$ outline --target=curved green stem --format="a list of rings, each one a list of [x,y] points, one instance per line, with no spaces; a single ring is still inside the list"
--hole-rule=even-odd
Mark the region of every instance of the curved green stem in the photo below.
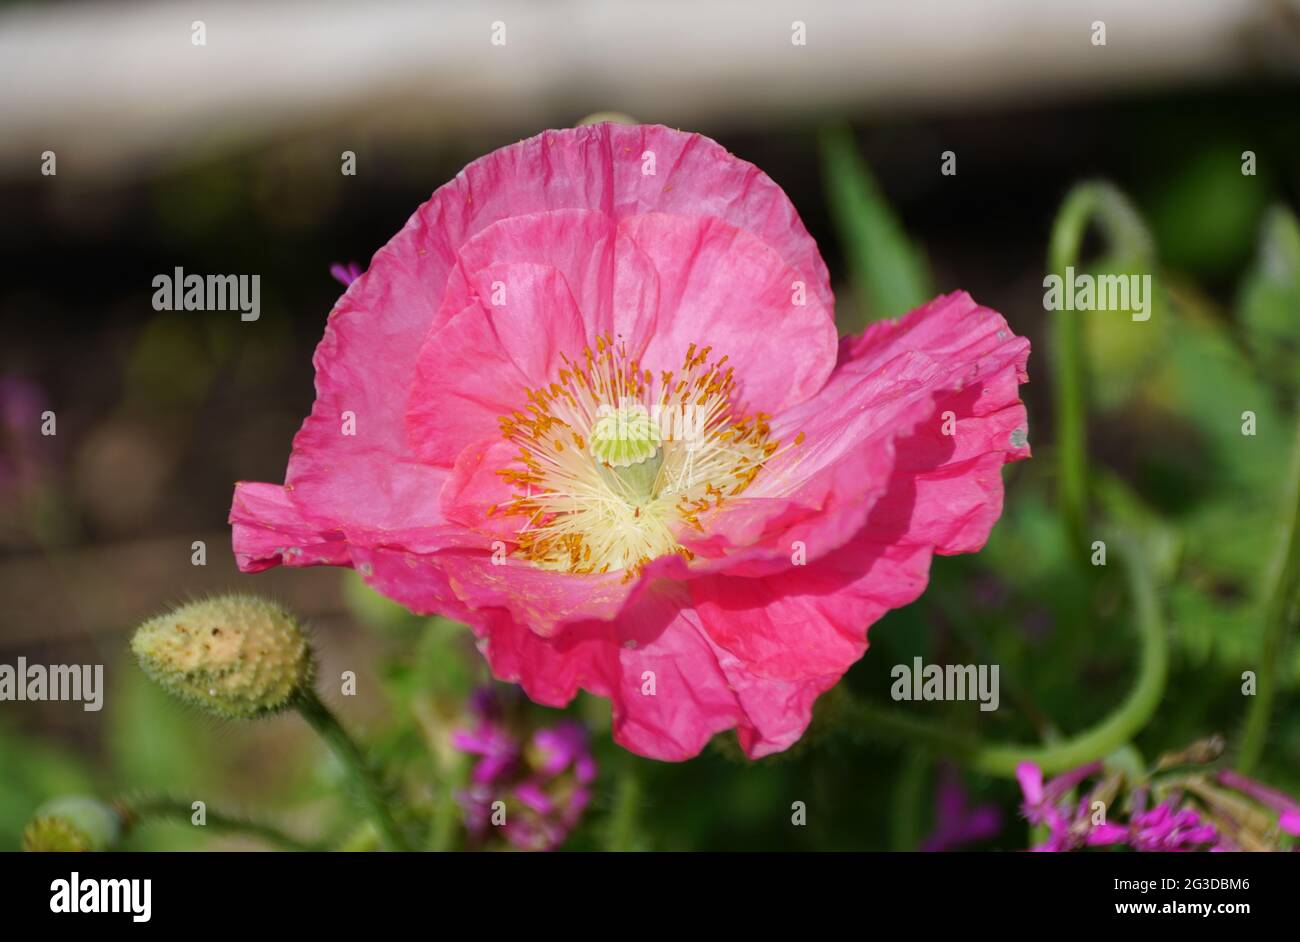
[[[1148,723],[1159,705],[1165,686],[1168,668],[1167,640],[1154,585],[1137,551],[1132,549],[1121,554],[1129,580],[1140,647],[1138,675],[1130,695],[1107,717],[1089,730],[1047,746],[984,743],[929,721],[906,716],[894,710],[859,704],[853,707],[862,734],[928,746],[956,758],[975,771],[1006,777],[1014,776],[1017,765],[1027,762],[1037,764],[1048,775],[1104,758],[1122,746]]]
[[[396,823],[387,805],[381,785],[361,751],[313,690],[307,689],[294,704],[305,720],[325,741],[345,768],[362,803],[389,848],[395,850],[411,850],[409,845]]]
[[[1060,502],[1069,541],[1078,553],[1084,553],[1084,536],[1087,519],[1087,385],[1083,320],[1075,311],[1056,316],[1053,328],[1054,407]],[[1152,243],[1138,213],[1119,190],[1104,182],[1090,182],[1077,185],[1067,196],[1055,220],[1050,237],[1048,259],[1049,272],[1066,279],[1067,268],[1077,263],[1084,236],[1090,223],[1097,222],[1113,255],[1146,260],[1152,256]]]
[[[1263,612],[1264,636],[1257,676],[1257,690],[1246,717],[1237,764],[1238,772],[1250,775],[1262,756],[1279,683],[1279,667],[1285,653],[1287,636],[1300,612],[1300,419],[1298,417],[1292,458],[1282,511],[1282,536],[1270,566]]]
[[[205,812],[205,826],[232,833],[242,834],[258,838],[273,846],[292,851],[318,851],[324,848],[292,837],[271,824],[227,814],[207,808]],[[140,820],[148,819],[177,821],[191,823],[194,812],[192,805],[182,800],[158,796],[120,798],[114,805],[128,827]]]

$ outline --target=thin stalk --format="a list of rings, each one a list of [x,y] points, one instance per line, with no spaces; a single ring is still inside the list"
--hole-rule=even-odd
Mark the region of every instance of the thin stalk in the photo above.
[[[618,780],[611,810],[606,823],[605,850],[612,851],[631,851],[637,849],[637,822],[641,801],[641,785],[638,775],[629,762],[625,762]]]
[[[1263,612],[1264,633],[1261,657],[1256,675],[1257,690],[1248,710],[1243,730],[1237,768],[1242,775],[1251,775],[1263,754],[1279,683],[1279,669],[1287,646],[1288,636],[1300,612],[1300,417],[1298,417],[1292,459],[1285,491],[1280,539],[1270,565]]]
[[[1079,553],[1084,553],[1088,509],[1087,386],[1084,325],[1080,312],[1058,312],[1053,325],[1054,407],[1059,498],[1063,520],[1072,547]],[[1112,256],[1147,261],[1152,255],[1151,241],[1137,212],[1119,190],[1107,183],[1089,181],[1074,188],[1067,196],[1055,220],[1050,237],[1048,259],[1049,272],[1065,280],[1067,268],[1077,264],[1084,236],[1093,221],[1102,230]]]
[[[358,796],[389,849],[406,851],[411,848],[396,823],[387,805],[381,784],[361,751],[313,690],[307,689],[295,703],[300,714],[328,745],[342,764],[350,778]]]
[[[895,851],[911,851],[917,849],[923,837],[920,824],[922,796],[933,766],[932,757],[920,752],[911,752],[905,756],[893,790],[892,811],[890,818],[890,848]]]
[[[271,824],[228,814],[208,808],[205,812],[205,826],[216,830],[256,837],[273,846],[292,851],[321,851],[322,847],[295,838]],[[129,827],[141,820],[168,820],[190,823],[194,812],[191,804],[181,800],[156,796],[118,799],[114,804],[124,822],[124,826]]]

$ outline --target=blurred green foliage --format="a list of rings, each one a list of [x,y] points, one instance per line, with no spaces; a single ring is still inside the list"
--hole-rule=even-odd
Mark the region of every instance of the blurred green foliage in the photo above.
[[[931,298],[933,294],[924,257],[907,236],[857,149],[850,131],[843,127],[828,129],[822,133],[820,144],[826,198],[842,242],[858,308],[852,324],[844,323],[846,311],[837,311],[842,333],[871,320],[900,316]]]
[[[1160,180],[1151,199],[1151,222],[1165,262],[1173,268],[1197,272],[1206,277],[1223,277],[1238,268],[1251,249],[1271,189],[1267,167],[1257,167],[1255,175],[1243,174],[1244,155],[1221,139],[1186,155]]]

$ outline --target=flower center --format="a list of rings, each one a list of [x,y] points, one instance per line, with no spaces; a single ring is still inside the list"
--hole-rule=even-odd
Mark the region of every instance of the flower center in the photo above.
[[[712,347],[690,344],[680,370],[653,374],[628,357],[624,346],[603,335],[576,360],[565,357],[557,379],[545,387],[526,390],[527,407],[499,419],[504,437],[519,448],[517,459],[523,470],[512,467],[496,471],[517,490],[510,500],[491,512],[525,517],[517,535],[518,552],[538,567],[578,573],[625,571],[629,579],[651,560],[671,553],[694,558],[675,536],[684,526],[703,532],[699,515],[744,492],[780,448],[763,413],[740,417],[733,411],[734,368],[726,366],[728,357],[711,360]]]

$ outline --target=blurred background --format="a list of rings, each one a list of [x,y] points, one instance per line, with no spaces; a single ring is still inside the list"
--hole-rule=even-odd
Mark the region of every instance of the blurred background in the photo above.
[[[1286,484],[1300,384],[1300,242],[1292,217],[1300,194],[1300,4],[1278,0],[804,2],[204,2],[0,3],[0,664],[106,664],[103,712],[67,703],[0,703],[0,848],[13,849],[35,808],[56,795],[164,791],[275,816],[300,833],[345,831],[349,812],[333,797],[339,771],[296,718],[227,726],[182,709],[143,679],[125,645],[133,627],[165,607],[215,591],[253,591],[277,598],[310,620],[324,677],[355,669],[363,696],[332,699],[349,727],[389,758],[414,795],[449,788],[465,768],[440,748],[486,673],[465,629],[397,611],[340,569],[236,573],[225,520],[235,480],[281,480],[292,437],[313,402],[311,355],[340,287],[330,264],[367,261],[437,187],[487,150],[606,110],[707,134],[773,176],[795,203],[832,270],[842,333],[905,311],[918,294],[965,289],[1034,342],[1026,396],[1035,459],[1007,469],[1008,508],[984,554],[935,561],[929,593],[871,628],[872,651],[823,702],[811,732],[788,754],[749,764],[727,736],[681,766],[642,761],[610,745],[607,704],[583,698],[569,712],[590,727],[600,769],[590,809],[565,846],[673,849],[943,849],[941,799],[956,794],[997,821],[963,846],[1017,850],[1028,843],[1014,781],[965,772],[936,753],[856,729],[849,698],[887,702],[890,666],[912,661],[1001,664],[1002,709],[983,715],[958,704],[907,705],[917,713],[990,739],[1043,740],[1099,721],[1124,697],[1134,677],[1135,638],[1124,592],[1093,588],[1058,525],[1051,325],[1042,297],[1053,218],[1075,183],[1106,178],[1135,203],[1155,248],[1147,258],[1119,258],[1090,236],[1083,258],[1155,272],[1161,295],[1150,323],[1104,313],[1085,315],[1090,457],[1098,513],[1147,533],[1173,661],[1165,699],[1134,745],[1147,759],[1217,731],[1235,748],[1246,709],[1240,674],[1272,662],[1280,683],[1256,775],[1294,793],[1300,790],[1300,660],[1265,630],[1270,561],[1286,538]],[[261,275],[261,319],[245,324],[236,312],[154,312],[151,280],[174,270]],[[128,846],[183,849],[259,845],[163,824],[136,830]],[[794,800],[809,805],[807,826],[790,826]],[[1242,437],[1240,414],[1255,411],[1259,434]],[[557,712],[531,707],[528,724],[553,723]],[[40,434],[44,410],[57,414],[57,436]],[[340,173],[342,152],[355,153],[356,175]],[[192,565],[193,541],[205,542],[206,566]]]

